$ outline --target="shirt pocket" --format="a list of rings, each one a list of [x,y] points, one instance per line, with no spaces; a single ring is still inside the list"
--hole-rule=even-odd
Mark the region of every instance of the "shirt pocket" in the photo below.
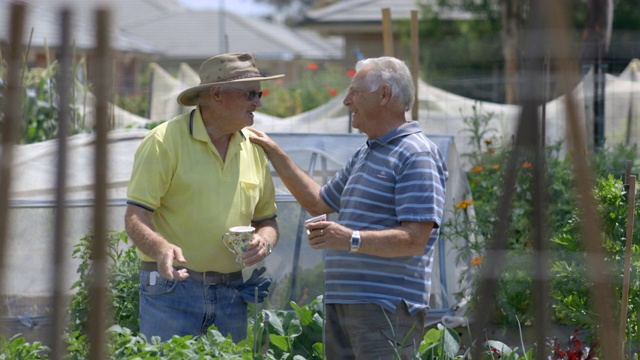
[[[240,195],[239,193],[240,209],[241,213],[247,217],[251,220],[253,217],[254,211],[259,199],[259,185],[257,182],[253,182],[240,180]]]

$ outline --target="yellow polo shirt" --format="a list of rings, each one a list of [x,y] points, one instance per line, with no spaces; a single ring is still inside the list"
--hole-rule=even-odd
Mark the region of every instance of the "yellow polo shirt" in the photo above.
[[[197,271],[215,271],[226,273],[242,269],[242,264],[234,261],[235,257],[223,244],[222,237],[228,228],[274,218],[276,214],[275,192],[267,157],[262,148],[251,143],[247,138],[253,134],[245,129],[233,135],[224,162],[207,134],[198,108],[191,113],[181,115],[156,127],[145,137],[135,154],[133,169],[127,192],[127,203],[143,207],[153,212],[153,223],[157,231],[169,241],[181,248],[187,262],[185,266]],[[155,260],[138,250],[139,257],[146,262]]]

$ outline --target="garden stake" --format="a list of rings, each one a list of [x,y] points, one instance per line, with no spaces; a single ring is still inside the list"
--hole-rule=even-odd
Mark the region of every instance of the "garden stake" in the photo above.
[[[7,242],[9,207],[9,190],[11,186],[13,154],[13,148],[16,141],[20,116],[20,85],[22,72],[20,70],[22,63],[22,37],[26,12],[25,5],[21,3],[13,3],[11,7],[10,28],[10,38],[7,62],[7,73],[6,98],[4,111],[5,115],[2,131],[2,137],[1,141],[2,151],[0,161],[0,271],[4,271]],[[0,277],[0,289],[3,288],[4,277]],[[0,316],[4,315],[4,310],[0,310]]]
[[[392,25],[391,16],[391,12],[390,8],[381,8],[382,17],[383,37],[383,42],[384,56],[394,56],[393,32]]]
[[[95,152],[94,172],[95,176],[94,197],[94,243],[91,250],[94,261],[94,276],[89,291],[90,310],[89,315],[92,320],[89,329],[90,359],[99,360],[106,358],[106,337],[105,330],[108,317],[106,313],[107,305],[107,234],[106,215],[107,201],[106,197],[108,170],[108,159],[107,148],[109,125],[109,101],[112,90],[113,66],[110,37],[110,11],[104,8],[96,10],[96,59],[97,63],[94,82],[95,86],[96,109]]]
[[[253,329],[254,333],[254,341],[253,354],[255,355],[259,352],[258,345],[258,335],[257,337],[258,329],[258,325],[257,327],[258,321],[258,288],[257,285],[254,289],[254,325]]]
[[[584,211],[581,233],[585,240],[584,250],[590,257],[592,264],[588,269],[587,278],[592,284],[590,291],[593,302],[592,309],[599,321],[599,333],[600,341],[603,359],[617,359],[619,353],[616,348],[619,344],[615,340],[615,327],[613,320],[609,314],[613,312],[613,292],[610,275],[604,260],[605,255],[601,242],[601,223],[592,194],[593,184],[589,164],[586,159],[585,153],[587,146],[578,110],[578,106],[572,92],[576,82],[577,72],[577,66],[575,58],[571,53],[568,36],[565,32],[557,32],[552,42],[554,56],[558,59],[556,73],[559,79],[558,83],[562,93],[566,93],[567,134],[569,150],[573,155],[577,191],[579,195],[579,205]],[[563,2],[547,1],[547,14],[554,29],[566,28],[565,19],[560,15],[564,14]]]
[[[53,329],[50,341],[52,345],[51,359],[62,359],[64,346],[62,338],[57,335],[64,332],[66,317],[65,287],[64,282],[65,278],[63,270],[66,264],[67,250],[65,245],[66,199],[67,155],[67,144],[70,102],[71,74],[71,11],[68,7],[61,10],[61,28],[60,71],[57,83],[59,96],[58,103],[59,112],[57,149],[58,155],[56,181],[56,202],[55,229],[53,259],[54,268],[53,275],[54,306],[53,311]]]
[[[620,319],[619,338],[621,342],[620,348],[622,359],[624,356],[624,352],[625,332],[627,320],[627,308],[629,297],[630,277],[631,259],[631,255],[633,243],[633,233],[635,206],[636,176],[628,176],[628,208],[626,234],[626,244],[624,264],[622,300],[621,307]]]
[[[483,309],[477,316],[477,322],[472,327],[472,339],[482,339],[482,332],[491,327],[490,316],[496,305],[494,296],[500,279],[502,259],[507,249],[506,240],[508,236],[509,218],[513,204],[511,200],[515,192],[516,178],[519,169],[518,165],[524,155],[533,155],[534,168],[533,187],[534,221],[533,244],[535,248],[535,265],[533,269],[533,284],[535,291],[536,316],[538,320],[534,322],[538,344],[544,344],[546,329],[549,317],[545,303],[548,293],[547,260],[544,255],[546,253],[545,214],[544,184],[545,164],[539,140],[541,130],[539,108],[544,103],[543,78],[538,74],[544,69],[541,65],[544,55],[536,45],[546,41],[545,33],[551,25],[544,22],[545,17],[543,5],[535,1],[532,5],[532,18],[529,31],[526,51],[528,68],[523,70],[526,86],[522,86],[520,102],[521,106],[512,154],[506,161],[504,178],[502,186],[504,190],[499,199],[497,219],[487,250],[485,266],[482,270],[480,287],[481,291],[478,308]],[[471,358],[478,359],[482,357],[482,346],[472,346]],[[539,351],[536,355],[538,359],[544,359],[543,352]]]

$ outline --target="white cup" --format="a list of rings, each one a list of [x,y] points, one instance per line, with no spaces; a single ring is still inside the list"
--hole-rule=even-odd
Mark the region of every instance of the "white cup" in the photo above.
[[[223,234],[222,239],[224,244],[236,257],[236,262],[242,262],[242,257],[246,251],[246,247],[251,241],[256,228],[249,226],[237,226],[230,228],[228,233]]]

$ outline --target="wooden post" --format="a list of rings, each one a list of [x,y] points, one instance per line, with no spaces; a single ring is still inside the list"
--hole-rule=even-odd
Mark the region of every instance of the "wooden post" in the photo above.
[[[72,80],[71,68],[72,64],[71,33],[71,9],[63,8],[60,13],[61,42],[60,49],[60,73],[58,74],[57,89],[59,96],[58,102],[59,106],[58,127],[58,157],[56,183],[56,203],[54,244],[53,259],[54,269],[53,273],[54,301],[53,327],[50,340],[52,347],[51,360],[63,359],[65,346],[62,338],[58,335],[64,332],[67,317],[65,296],[66,292],[64,270],[68,254],[65,239],[66,210],[67,147],[68,127],[70,112],[70,96]]]
[[[626,244],[624,264],[623,275],[623,284],[621,308],[619,326],[619,334],[621,355],[620,359],[624,358],[625,329],[627,322],[627,309],[629,297],[630,277],[631,257],[633,242],[633,233],[635,209],[636,176],[630,175],[632,176],[627,176],[628,182],[628,190],[627,194],[628,198],[628,208],[626,232]]]
[[[96,136],[94,172],[95,176],[94,195],[94,240],[92,248],[92,255],[94,262],[94,272],[90,289],[90,300],[91,306],[89,315],[92,320],[89,331],[90,347],[90,359],[101,360],[106,358],[106,340],[105,331],[109,312],[107,300],[107,259],[106,196],[108,172],[107,143],[108,138],[110,102],[112,91],[113,66],[110,36],[111,17],[109,10],[103,8],[96,11],[96,70],[94,74],[94,79],[96,103],[95,132]]]
[[[411,116],[412,120],[418,120],[419,114],[419,96],[418,92],[419,86],[418,87],[419,79],[420,68],[419,59],[419,41],[418,10],[412,10],[411,13],[410,36],[411,46],[411,68],[415,89],[415,100],[412,107]]]
[[[382,20],[383,32],[384,56],[394,56],[393,34],[391,16],[390,8],[382,8]]]
[[[26,6],[22,3],[15,3],[11,5],[9,44],[7,62],[6,83],[4,107],[4,120],[2,124],[1,135],[0,174],[0,270],[5,274],[15,270],[5,269],[6,262],[8,241],[9,211],[13,156],[13,148],[17,141],[21,114],[21,81],[23,73],[23,34],[25,23]],[[4,290],[4,276],[0,276],[0,290]],[[0,310],[0,318],[5,316],[4,310]],[[3,305],[0,309],[7,309]]]

